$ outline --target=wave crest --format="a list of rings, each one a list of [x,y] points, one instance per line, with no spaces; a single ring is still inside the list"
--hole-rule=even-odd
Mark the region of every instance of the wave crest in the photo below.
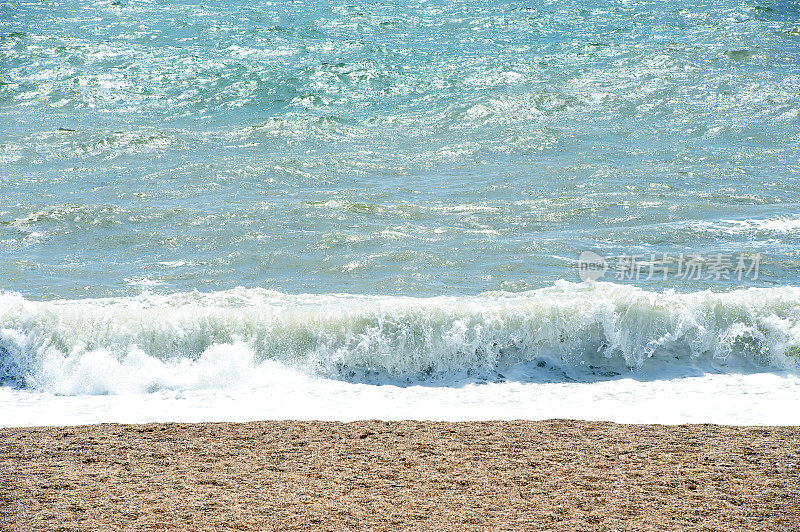
[[[522,293],[488,293],[475,296],[426,298],[342,295],[291,295],[259,289],[238,289],[207,294],[197,292],[110,299],[30,301],[17,294],[0,294],[0,383],[62,393],[111,393],[169,388],[223,388],[254,380],[255,368],[273,367],[275,362],[309,373],[336,378],[363,379],[370,375],[415,381],[437,375],[491,370],[522,362],[536,362],[564,368],[586,368],[615,372],[652,365],[711,364],[719,371],[738,371],[745,367],[796,369],[800,344],[800,287],[757,288],[727,292],[660,293],[612,283],[578,284],[562,281],[551,287]]]

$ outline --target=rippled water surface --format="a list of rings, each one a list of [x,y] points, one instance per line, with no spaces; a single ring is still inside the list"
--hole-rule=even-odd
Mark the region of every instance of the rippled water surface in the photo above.
[[[89,1],[5,2],[0,9],[0,287],[38,298],[132,295],[145,288],[168,291],[261,287],[290,292],[340,292],[418,295],[471,294],[489,290],[521,290],[548,286],[558,279],[577,280],[574,261],[587,248],[607,255],[659,253],[763,253],[759,285],[798,284],[800,117],[800,10],[794,2],[566,2],[262,2]],[[655,288],[728,288],[740,282],[667,280],[640,282]]]
[[[282,419],[489,419],[566,417],[641,422],[798,423],[800,392],[800,6],[790,1],[465,1],[291,2],[108,0],[0,1],[0,426],[135,421]],[[600,283],[579,283],[579,271],[599,277]]]

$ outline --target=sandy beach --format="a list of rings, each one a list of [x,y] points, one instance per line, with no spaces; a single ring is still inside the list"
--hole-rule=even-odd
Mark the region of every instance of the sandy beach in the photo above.
[[[165,424],[1,429],[0,434],[0,528],[7,530],[210,529],[295,529],[316,530],[421,528],[426,529],[532,529],[618,530],[622,529],[795,530],[800,519],[800,427],[736,427],[705,425],[661,426],[565,421],[463,422],[365,422],[343,423],[269,421],[238,424]]]

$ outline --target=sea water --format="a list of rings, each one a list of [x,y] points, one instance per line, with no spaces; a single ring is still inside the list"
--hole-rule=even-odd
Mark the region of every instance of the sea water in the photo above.
[[[0,3],[0,425],[270,419],[537,419],[554,417],[669,423],[798,424],[800,412],[800,6],[790,1],[468,1],[288,2],[108,0]]]

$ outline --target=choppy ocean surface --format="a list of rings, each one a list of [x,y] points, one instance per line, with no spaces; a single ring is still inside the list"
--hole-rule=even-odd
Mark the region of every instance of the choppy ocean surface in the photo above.
[[[0,425],[266,419],[494,419],[563,417],[638,422],[800,424],[800,5],[787,1],[553,1],[280,2],[133,0],[0,2]]]

